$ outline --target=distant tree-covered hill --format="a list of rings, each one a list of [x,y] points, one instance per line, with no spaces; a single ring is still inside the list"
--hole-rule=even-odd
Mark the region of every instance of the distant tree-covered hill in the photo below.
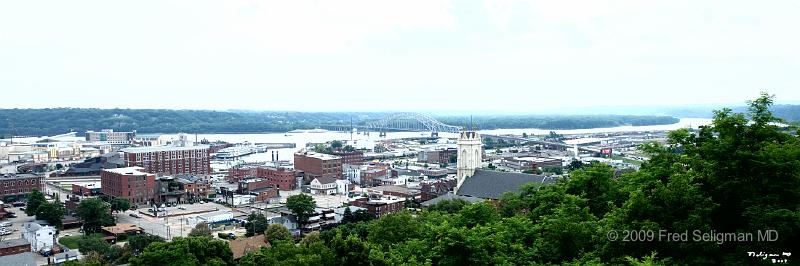
[[[122,131],[136,130],[140,133],[172,133],[177,132],[200,133],[235,133],[284,132],[296,129],[305,129],[334,124],[345,125],[352,123],[356,125],[363,124],[367,121],[385,117],[388,113],[374,112],[301,112],[179,110],[153,109],[101,109],[79,108],[53,108],[51,109],[0,109],[0,136],[14,135],[54,135],[72,131],[83,132],[90,130],[111,129]],[[627,125],[651,125],[676,123],[678,119],[666,116],[599,115],[579,116],[492,115],[494,116],[476,116],[472,120],[483,129],[516,128],[570,129],[608,127]],[[436,118],[447,124],[463,126],[469,117],[445,116]]]

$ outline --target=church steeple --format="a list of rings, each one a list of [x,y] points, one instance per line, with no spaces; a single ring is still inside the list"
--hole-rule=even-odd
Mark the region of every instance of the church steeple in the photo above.
[[[481,166],[482,158],[482,144],[480,135],[475,131],[473,131],[472,123],[472,119],[471,117],[469,128],[462,131],[457,142],[458,149],[457,166],[457,180],[456,193],[465,179],[471,177],[477,169]]]

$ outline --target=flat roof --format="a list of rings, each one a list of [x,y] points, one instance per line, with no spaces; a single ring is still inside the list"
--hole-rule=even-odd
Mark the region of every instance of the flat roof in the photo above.
[[[300,153],[295,153],[301,155],[308,157],[315,158],[323,160],[325,160],[340,159],[341,157],[339,156],[321,153],[311,152],[298,152]]]
[[[124,175],[149,175],[150,173],[143,172],[144,168],[136,166],[132,166],[134,167],[115,168],[111,169],[104,169],[103,171]]]
[[[416,191],[403,187],[391,185],[386,185],[388,186],[380,186],[369,188],[368,187],[369,190],[382,191],[386,191],[405,194],[412,194]]]
[[[190,150],[207,149],[211,146],[207,145],[195,145],[191,146],[158,146],[136,147],[126,148],[121,150],[122,152],[129,153],[157,152],[164,151],[181,151]]]
[[[115,235],[124,234],[130,232],[136,232],[143,231],[145,230],[138,226],[133,224],[129,224],[119,223],[118,225],[112,226],[102,227],[102,230],[106,231]]]

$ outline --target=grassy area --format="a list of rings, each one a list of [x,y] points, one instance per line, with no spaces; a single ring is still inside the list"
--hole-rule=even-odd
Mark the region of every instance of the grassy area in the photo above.
[[[639,166],[643,163],[640,161],[629,159],[625,157],[614,155],[615,156],[611,156],[611,159],[617,160],[621,160],[626,163]]]
[[[67,247],[71,249],[77,249],[78,247],[78,243],[81,237],[82,236],[67,236],[59,238],[58,242],[62,245]]]

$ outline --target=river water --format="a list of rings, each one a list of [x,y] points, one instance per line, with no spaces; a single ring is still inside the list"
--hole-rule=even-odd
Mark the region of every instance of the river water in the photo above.
[[[329,131],[325,132],[313,133],[308,132],[300,133],[274,133],[252,134],[197,134],[197,140],[206,139],[210,141],[223,141],[233,143],[249,142],[254,143],[295,143],[297,148],[277,149],[280,160],[292,160],[293,153],[305,147],[307,143],[320,143],[335,140],[379,141],[389,139],[430,136],[430,132],[388,132],[385,137],[380,137],[377,132],[371,132],[367,134]],[[625,126],[606,128],[576,129],[570,130],[532,129],[508,129],[478,130],[482,134],[513,134],[520,135],[524,133],[532,135],[545,135],[552,131],[562,135],[616,132],[659,131],[672,130],[689,127],[696,128],[700,126],[710,124],[712,120],[705,118],[682,118],[678,123],[666,125],[644,126]],[[243,161],[249,162],[258,161],[269,161],[272,153],[268,152],[241,157]],[[439,133],[439,137],[446,138],[458,138],[458,133]]]
[[[369,142],[391,139],[430,136],[430,132],[388,132],[385,137],[380,137],[377,132],[371,132],[367,134],[327,131],[328,132],[274,133],[244,134],[197,134],[197,140],[206,139],[210,141],[223,141],[231,143],[240,143],[244,142],[257,143],[296,143],[296,148],[277,149],[280,160],[292,160],[293,153],[305,147],[307,143],[321,143],[334,140],[353,140]],[[711,119],[703,118],[682,118],[678,123],[666,125],[644,126],[625,126],[606,128],[600,128],[565,130],[537,129],[508,129],[478,130],[482,134],[513,134],[520,135],[524,133],[531,135],[544,135],[552,131],[563,135],[614,132],[661,131],[690,127],[694,128],[711,123]],[[271,152],[242,156],[243,162],[270,161]],[[438,133],[441,138],[457,138],[457,133]],[[14,141],[26,142],[26,140],[35,141],[39,138],[25,138]],[[176,139],[178,134],[165,134]],[[81,140],[81,137],[72,137],[67,139]],[[61,139],[66,141],[67,137]],[[190,135],[190,140],[194,137]]]

